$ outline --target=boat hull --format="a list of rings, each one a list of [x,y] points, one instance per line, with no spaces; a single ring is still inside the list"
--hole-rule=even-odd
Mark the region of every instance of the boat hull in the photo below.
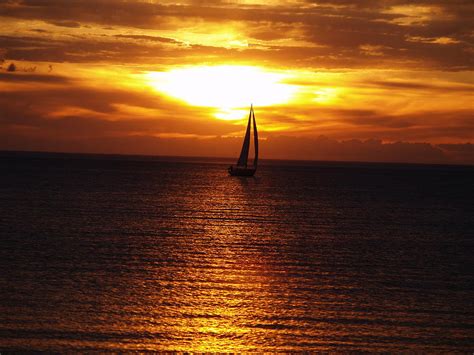
[[[230,167],[229,167],[228,171],[231,176],[241,176],[250,177],[254,175],[256,171],[256,168],[249,168],[232,166]]]

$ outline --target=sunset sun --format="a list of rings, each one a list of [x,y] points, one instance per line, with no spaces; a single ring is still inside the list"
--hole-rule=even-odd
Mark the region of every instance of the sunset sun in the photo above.
[[[247,66],[223,65],[221,66],[200,66],[175,69],[165,72],[151,72],[146,75],[148,83],[157,91],[185,102],[189,105],[211,107],[219,109],[219,113],[215,116],[224,119],[235,119],[240,118],[235,109],[249,106],[251,103],[261,106],[286,103],[292,98],[296,91],[296,87],[282,82],[289,76],[285,73],[268,71],[257,67]]]

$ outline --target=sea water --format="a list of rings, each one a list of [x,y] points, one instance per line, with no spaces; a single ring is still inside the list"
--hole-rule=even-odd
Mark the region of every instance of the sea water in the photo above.
[[[263,161],[254,178],[229,177],[226,171],[228,162],[216,160],[51,154],[3,153],[0,158],[0,350],[78,350],[261,351],[472,351],[474,347],[474,278],[472,270],[474,226],[474,167],[389,164]]]

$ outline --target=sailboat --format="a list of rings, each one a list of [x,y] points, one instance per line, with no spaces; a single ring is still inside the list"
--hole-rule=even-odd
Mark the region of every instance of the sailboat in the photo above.
[[[255,115],[253,109],[253,105],[251,105],[248,121],[246,132],[243,143],[240,155],[236,165],[231,165],[228,169],[229,174],[233,176],[253,176],[256,172],[258,161],[258,134],[256,124]],[[253,121],[254,148],[255,154],[252,166],[248,166],[248,157],[250,145],[251,130],[252,122]]]

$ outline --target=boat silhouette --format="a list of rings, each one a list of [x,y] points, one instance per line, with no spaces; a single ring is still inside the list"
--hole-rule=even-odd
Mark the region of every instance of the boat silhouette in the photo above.
[[[240,156],[238,160],[236,165],[231,165],[228,169],[229,174],[233,176],[253,176],[256,172],[258,161],[258,135],[253,105],[251,105],[248,121],[247,127],[241,151]],[[254,155],[253,165],[248,166],[248,157],[250,145],[250,138],[251,134],[252,120],[253,122],[253,127],[254,145],[255,157]]]

